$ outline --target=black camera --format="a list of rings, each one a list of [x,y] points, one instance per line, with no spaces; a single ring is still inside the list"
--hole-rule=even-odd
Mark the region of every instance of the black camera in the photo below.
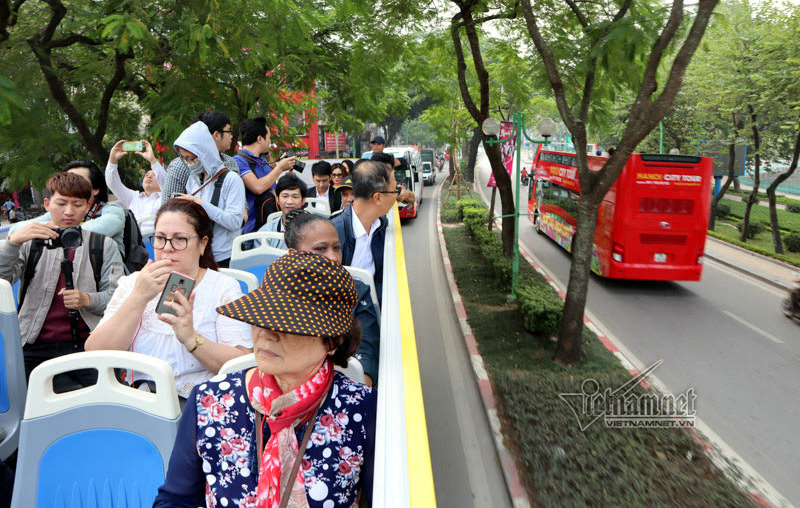
[[[292,170],[299,172],[303,172],[304,169],[306,165],[305,161],[301,161],[296,159],[293,166]],[[287,158],[294,157],[296,156],[290,152],[286,152],[283,158]]]
[[[55,230],[59,236],[53,239],[36,239],[35,242],[48,248],[49,249],[63,248],[74,249],[82,245],[82,235],[80,227],[67,227],[63,228],[59,228]]]

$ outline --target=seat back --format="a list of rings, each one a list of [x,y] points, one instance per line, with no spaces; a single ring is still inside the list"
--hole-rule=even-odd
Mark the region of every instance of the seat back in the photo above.
[[[249,272],[241,270],[229,268],[219,268],[218,271],[223,274],[231,277],[235,279],[239,282],[242,292],[247,293],[256,289],[259,285],[259,281],[256,276]]]
[[[17,449],[20,424],[25,406],[26,388],[23,353],[15,300],[11,285],[6,281],[0,279],[0,336],[2,340],[0,347],[0,460],[5,460]]]
[[[230,267],[239,270],[247,271],[255,276],[259,282],[263,280],[265,272],[269,265],[279,257],[287,253],[289,251],[269,246],[268,239],[283,239],[283,233],[267,231],[249,233],[239,236],[234,239],[230,264]],[[253,248],[247,250],[243,250],[243,244],[250,241],[254,241],[257,245]]]
[[[231,373],[252,368],[256,366],[255,354],[251,353],[227,361],[220,369],[217,375],[221,377]],[[355,357],[350,357],[346,368],[336,366],[335,369],[357,382],[362,383],[365,381],[363,367],[359,361]]]
[[[147,229],[145,230],[141,230],[142,238],[144,244],[148,254],[150,260],[155,260],[154,254],[155,252],[154,248],[151,243],[151,238],[154,234],[154,229]]]
[[[255,354],[251,353],[231,359],[224,363],[217,373],[217,376],[222,377],[234,372],[249,369],[256,366]]]
[[[310,212],[327,217],[329,217],[331,213],[330,207],[330,203],[327,197],[325,198],[313,197],[309,197],[305,199],[306,203],[305,209]]]
[[[370,287],[370,294],[376,309],[378,322],[380,322],[380,308],[376,288],[373,277],[366,269],[349,266],[344,266],[354,279],[362,282]]]
[[[31,373],[26,408],[20,431],[20,444],[12,504],[12,508],[36,506],[40,508],[61,507],[151,507],[158,488],[163,483],[168,463],[177,433],[180,410],[171,366],[162,360],[143,354],[119,351],[95,351],[66,355],[43,363]],[[97,369],[98,384],[57,395],[53,390],[53,377],[62,373],[85,368]],[[119,382],[115,375],[115,369],[130,369],[145,373],[155,381],[157,392],[152,393],[132,388]]]
[[[154,223],[156,218],[156,215],[149,215],[151,216],[146,216],[142,218],[137,218],[137,223],[139,227],[142,234],[143,236],[144,234],[144,230],[147,229],[142,227],[142,224],[149,222]],[[152,229],[152,226],[149,228]]]

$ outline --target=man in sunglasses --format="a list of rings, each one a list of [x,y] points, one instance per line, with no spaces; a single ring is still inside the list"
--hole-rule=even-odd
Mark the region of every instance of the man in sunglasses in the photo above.
[[[363,268],[370,272],[373,276],[379,300],[381,296],[385,233],[388,220],[385,216],[393,207],[399,190],[393,172],[386,170],[385,162],[363,159],[356,163],[352,176],[352,183],[354,198],[352,205],[332,219],[340,240],[343,265]]]

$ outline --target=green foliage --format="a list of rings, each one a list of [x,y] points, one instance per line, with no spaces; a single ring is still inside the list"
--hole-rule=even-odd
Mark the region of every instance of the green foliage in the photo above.
[[[792,203],[790,203],[786,205],[786,210],[791,213],[800,213],[800,204]]]
[[[788,251],[798,253],[796,252],[800,252],[800,234],[794,233],[796,234],[790,234],[783,238],[784,245]]]
[[[717,204],[716,213],[716,217],[722,219],[730,215],[731,211],[731,207],[727,205],[722,203]]]
[[[792,213],[787,210],[777,209],[778,220],[781,227],[791,231],[800,233],[800,215]],[[751,212],[751,223],[757,222],[769,224],[769,207],[761,205],[753,205]],[[729,206],[731,209],[730,215],[741,219],[743,218],[746,205],[744,202],[723,199],[720,203]]]
[[[748,226],[747,238],[752,239],[754,238],[767,229],[764,224],[756,222],[751,221]],[[742,223],[737,225],[737,229],[742,233],[744,224]]]
[[[716,238],[759,254],[779,260],[792,265],[800,267],[800,258],[787,255],[776,254],[773,250],[753,245],[748,243],[742,242],[738,240],[738,234],[735,238],[720,232],[708,231],[707,235]],[[771,240],[769,244],[771,248]]]
[[[517,299],[523,318],[524,328],[531,333],[543,336],[552,336],[557,333],[560,325],[563,308],[563,301],[549,285],[527,281],[518,285],[517,292]]]
[[[484,207],[465,206],[461,211],[464,223],[467,227],[471,237],[475,240],[486,262],[499,282],[505,285],[509,285],[512,278],[512,264],[510,259],[505,255],[501,241],[496,231],[489,231],[486,226],[488,222],[488,210]]]
[[[463,212],[465,208],[479,208],[477,209],[485,208],[485,205],[482,200],[471,198],[467,198],[456,201],[457,215],[459,221],[464,221],[464,214]]]

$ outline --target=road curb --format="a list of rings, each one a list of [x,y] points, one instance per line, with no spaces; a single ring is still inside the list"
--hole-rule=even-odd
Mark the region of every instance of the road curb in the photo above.
[[[747,276],[772,286],[780,290],[791,291],[793,288],[751,271],[718,257],[705,253],[704,256],[705,257]]]
[[[482,357],[479,352],[474,334],[466,318],[466,312],[452,270],[452,266],[444,237],[441,219],[441,185],[437,197],[437,208],[436,225],[446,277],[461,330],[463,339],[468,350],[476,381],[477,381],[481,398],[493,435],[493,439],[510,497],[515,508],[530,508],[530,502],[520,480],[519,474],[513,457],[505,445],[500,421],[498,417],[492,385],[487,374]]]

